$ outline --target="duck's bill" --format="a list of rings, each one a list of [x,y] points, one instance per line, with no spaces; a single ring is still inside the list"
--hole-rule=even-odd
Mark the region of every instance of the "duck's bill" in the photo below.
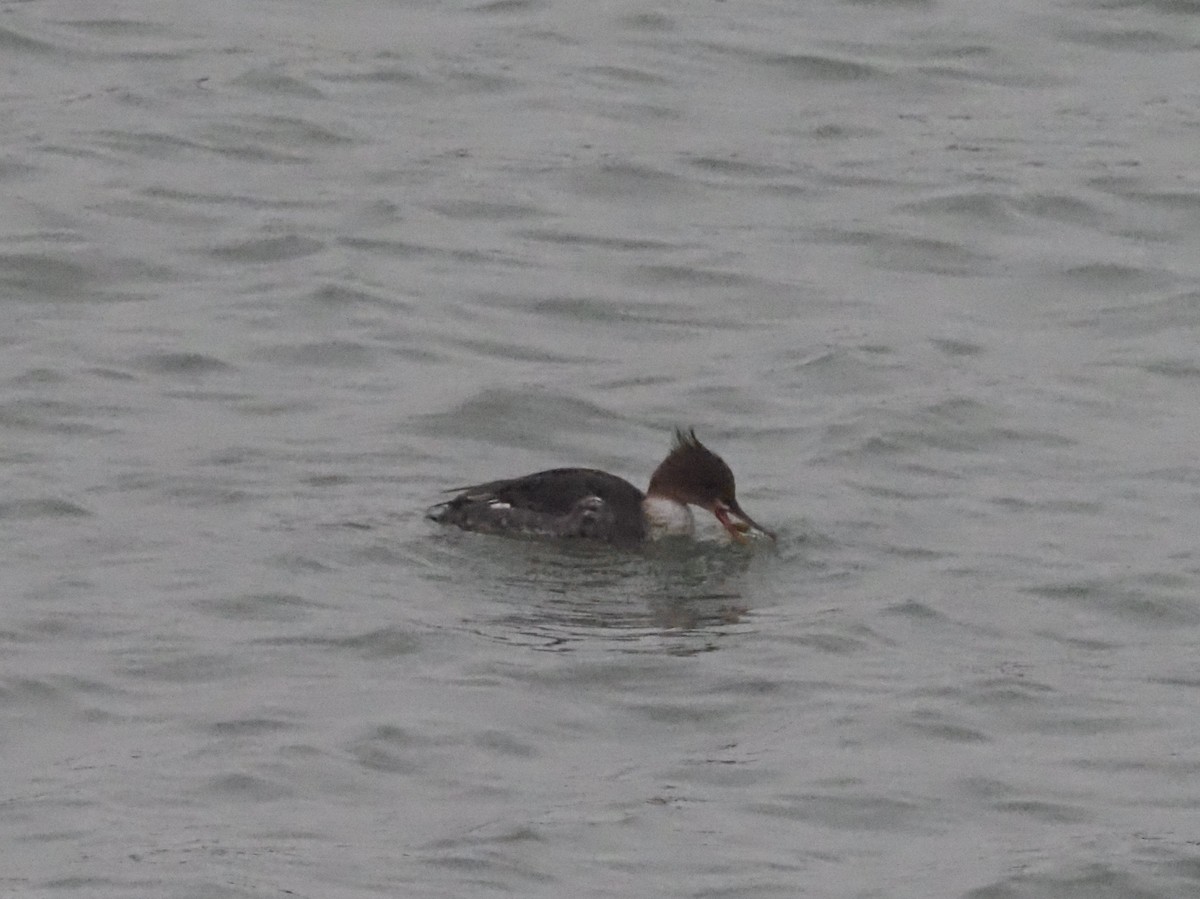
[[[776,534],[758,524],[743,511],[737,502],[727,504],[720,503],[713,509],[713,513],[735,542],[742,544],[749,542],[748,534],[752,530],[756,530],[775,542]]]

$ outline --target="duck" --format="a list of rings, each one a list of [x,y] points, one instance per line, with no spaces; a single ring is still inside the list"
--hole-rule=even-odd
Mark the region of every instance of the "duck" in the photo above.
[[[617,475],[593,468],[559,468],[447,490],[457,495],[428,509],[425,517],[440,524],[480,533],[594,541],[620,547],[631,547],[668,537],[695,538],[693,506],[711,513],[734,543],[748,544],[754,531],[775,542],[777,535],[750,518],[737,501],[734,475],[724,460],[700,441],[693,429],[676,428],[669,452],[653,472],[645,492]]]

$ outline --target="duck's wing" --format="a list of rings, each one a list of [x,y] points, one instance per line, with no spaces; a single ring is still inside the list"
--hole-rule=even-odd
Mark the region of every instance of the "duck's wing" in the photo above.
[[[599,470],[582,468],[563,468],[539,472],[521,477],[456,488],[452,492],[459,494],[449,502],[479,502],[502,503],[513,507],[544,514],[561,515],[570,513],[581,500],[594,496],[599,498],[617,510],[639,510],[644,496],[638,488],[621,478]]]
[[[531,532],[563,536],[585,536],[615,542],[637,542],[643,535],[642,491],[622,478],[595,469],[564,468],[544,471],[516,478],[493,481],[454,489],[456,496],[430,509],[426,516],[436,521],[472,530],[497,532],[508,531]]]

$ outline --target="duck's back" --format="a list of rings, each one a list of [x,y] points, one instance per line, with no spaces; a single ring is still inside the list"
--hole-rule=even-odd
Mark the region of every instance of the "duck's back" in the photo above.
[[[462,488],[456,497],[429,510],[428,517],[436,521],[468,530],[489,533],[535,534],[543,536],[585,538],[625,545],[639,544],[645,537],[646,527],[642,504],[645,497],[641,490],[619,477],[599,470],[582,468],[562,468]]]

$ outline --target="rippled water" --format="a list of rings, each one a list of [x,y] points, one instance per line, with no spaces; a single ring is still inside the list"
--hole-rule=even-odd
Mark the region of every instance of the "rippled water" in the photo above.
[[[487,3],[42,3],[4,5],[0,243],[0,568],[2,579],[0,890],[47,897],[469,896],[1176,897],[1200,892],[1200,477],[1195,460],[1200,372],[1199,6],[1192,0],[951,5],[917,2],[618,4],[509,0]],[[563,464],[602,466],[644,484],[677,423],[691,425],[733,465],[746,511],[782,535],[778,548],[664,547],[639,555],[508,541],[434,528],[420,514],[446,487]]]

